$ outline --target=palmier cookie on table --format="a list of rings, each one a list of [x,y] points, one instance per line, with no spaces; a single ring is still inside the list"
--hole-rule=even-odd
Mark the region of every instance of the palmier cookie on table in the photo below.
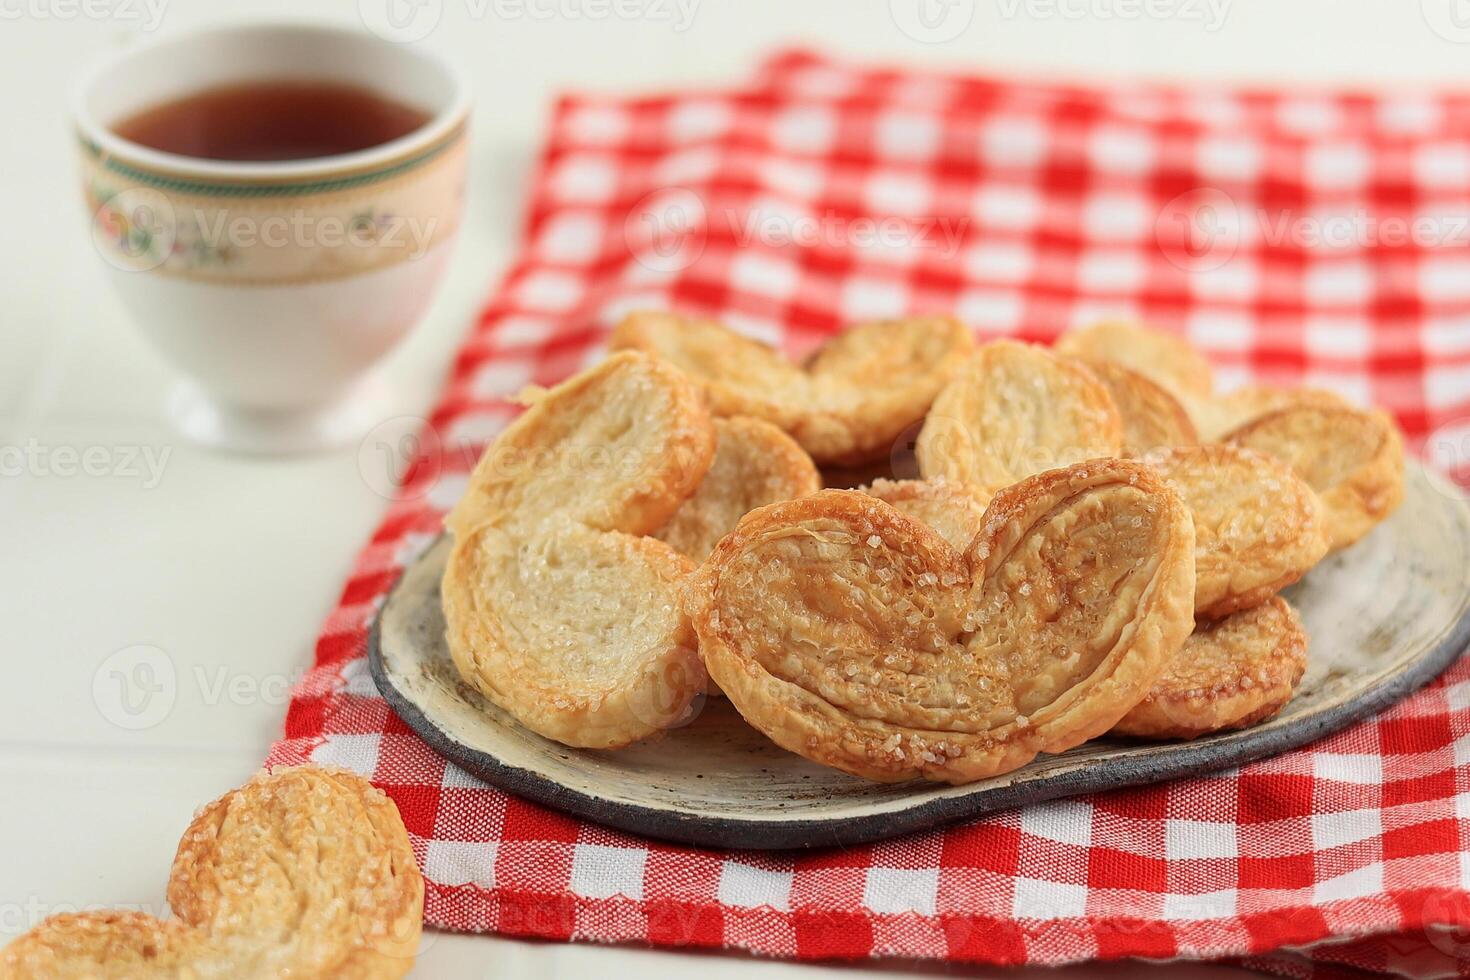
[[[763,419],[788,432],[819,465],[856,465],[886,458],[902,431],[923,418],[941,387],[954,375],[975,347],[969,331],[954,318],[938,316],[869,323],[850,327],[824,344],[802,365],[794,364],[777,351],[712,321],[665,313],[632,313],[615,328],[609,344],[614,349],[638,349],[661,356],[691,376],[702,388],[712,411],[719,416],[745,415]]]
[[[632,351],[617,354],[539,397],[485,452],[460,503],[446,520],[455,538],[442,583],[447,643],[456,666],[465,681],[532,731],[568,745],[600,749],[626,745],[681,721],[706,680],[678,599],[678,585],[695,563],[652,536],[697,489],[715,454],[715,428],[692,383],[676,369],[648,355]]]
[[[810,458],[793,439],[772,424],[759,419],[741,416],[714,420],[717,442],[714,460],[694,494],[683,502],[655,536],[692,560],[701,562],[719,541],[747,512],[766,504],[807,495],[821,488],[821,476]]]
[[[927,479],[937,477],[983,487],[1007,486],[1034,474],[1090,458],[1116,456],[1122,447],[1122,422],[1107,389],[1078,361],[1058,357],[1043,348],[1011,341],[998,341],[983,345],[935,401],[919,435],[916,450],[921,475]]]
[[[1354,408],[1319,403],[1280,408],[1243,425],[1226,436],[1227,443],[1268,453],[1290,466],[1320,497],[1324,506],[1331,550],[1337,550],[1355,543],[1399,506],[1404,497],[1404,456],[1402,440],[1394,420],[1382,410],[1363,411]]]
[[[1110,321],[1066,333],[1057,340],[1054,346],[1056,353],[1085,360],[1112,362],[1140,374],[1168,390],[1187,404],[1190,400],[1210,398],[1213,388],[1212,369],[1207,359],[1184,340],[1169,333],[1121,321]]]
[[[1215,618],[1260,604],[1302,577],[1327,551],[1327,530],[1322,507],[1315,493],[1282,462],[1264,454],[1232,446],[1208,445],[1157,450],[1141,460],[1158,471],[1181,496],[1194,517],[1197,615]]]
[[[422,927],[424,885],[402,820],[393,802],[356,773],[307,766],[262,774],[199,811],[181,839],[166,893],[176,919],[164,920],[136,912],[110,911],[52,916],[0,952],[0,975],[10,980],[116,977],[345,978],[372,980],[403,977],[412,966]]]
[[[685,585],[685,600],[711,674],[748,722],[785,748],[816,762],[881,782],[915,777],[960,784],[1015,769],[1042,752],[1060,752],[1109,730],[1147,692],[1193,628],[1193,530],[1188,512],[1176,493],[1150,470],[1129,460],[1102,459],[1044,473],[1002,490],[990,504],[984,527],[963,552],[887,503],[859,491],[830,490],[749,513]]]
[[[997,491],[958,483],[939,477],[929,480],[900,480],[880,479],[858,489],[863,492],[885,501],[907,516],[927,525],[953,547],[962,551],[982,528],[986,507]]]
[[[1275,715],[1289,702],[1306,669],[1308,638],[1296,613],[1279,595],[1258,606],[1197,627],[1146,696],[1114,728],[1112,733],[1147,739],[1190,739],[1214,732],[1250,727]]]
[[[1119,413],[1122,425],[1122,455],[1136,457],[1154,449],[1197,444],[1199,440],[1190,415],[1178,399],[1165,388],[1139,373],[1114,362],[1084,358],[1083,362],[1108,391]]]

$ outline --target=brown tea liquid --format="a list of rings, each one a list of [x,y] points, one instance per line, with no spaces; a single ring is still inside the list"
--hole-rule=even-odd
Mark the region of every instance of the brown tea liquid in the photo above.
[[[367,88],[330,82],[266,81],[218,86],[150,107],[112,126],[118,136],[154,149],[192,157],[228,161],[287,161],[337,155],[377,146],[412,132],[431,119],[428,112],[387,98]]]

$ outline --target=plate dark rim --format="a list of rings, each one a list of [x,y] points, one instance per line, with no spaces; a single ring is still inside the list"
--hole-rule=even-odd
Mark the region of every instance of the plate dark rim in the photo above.
[[[409,566],[394,585],[372,623],[367,649],[371,675],[379,691],[398,716],[439,754],[495,787],[542,805],[632,834],[688,845],[755,850],[782,850],[852,846],[935,828],[1012,807],[1217,771],[1300,747],[1388,707],[1440,675],[1470,644],[1470,600],[1462,602],[1458,618],[1441,636],[1438,642],[1405,670],[1386,677],[1357,696],[1280,727],[1266,726],[1169,745],[1155,754],[1130,759],[1122,766],[1084,767],[1033,781],[1012,783],[955,797],[932,800],[899,810],[837,819],[745,820],[656,809],[633,803],[613,802],[573,790],[534,771],[506,764],[493,756],[454,740],[388,679],[381,648],[381,619],[398,596]],[[419,562],[439,545],[442,535],[421,554]]]

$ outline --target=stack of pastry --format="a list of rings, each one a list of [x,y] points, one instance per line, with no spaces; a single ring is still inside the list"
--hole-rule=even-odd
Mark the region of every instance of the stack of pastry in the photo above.
[[[684,723],[702,694],[724,693],[748,723],[793,753],[866,778],[889,781],[918,777],[960,783],[995,775],[1110,732],[1137,738],[1183,738],[1259,723],[1287,703],[1304,671],[1307,639],[1296,613],[1277,595],[1331,551],[1353,544],[1402,498],[1402,445],[1392,420],[1321,391],[1250,388],[1216,397],[1207,361],[1177,338],[1123,323],[1068,333],[1051,349],[1000,340],[976,348],[966,328],[944,316],[868,324],[844,331],[800,365],[713,322],[660,313],[633,314],[615,330],[608,359],[553,389],[528,395],[528,408],[485,453],[446,523],[455,541],[442,586],[449,647],[463,679],[530,729],[568,745],[610,750]],[[877,475],[859,489],[822,489],[822,472]],[[893,473],[914,433],[910,479]]]

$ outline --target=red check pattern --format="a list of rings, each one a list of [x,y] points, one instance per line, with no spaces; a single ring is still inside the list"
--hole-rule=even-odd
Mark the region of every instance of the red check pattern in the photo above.
[[[630,308],[665,307],[715,316],[798,354],[853,319],[953,310],[983,335],[1043,340],[1104,315],[1135,316],[1186,335],[1215,360],[1224,386],[1249,379],[1325,386],[1394,411],[1415,449],[1470,481],[1470,254],[1470,98],[1127,87],[1084,88],[852,68],[799,52],[773,58],[743,90],[640,99],[570,98],[560,103],[530,199],[523,251],[466,340],[397,499],[367,546],[316,647],[316,665],[295,693],[272,764],[329,761],[365,772],[398,801],[428,880],[427,922],[442,928],[570,939],[736,948],[782,957],[925,957],[996,964],[1049,964],[1124,957],[1225,959],[1302,978],[1364,970],[1433,977],[1470,969],[1470,662],[1383,714],[1298,751],[1233,771],[1033,807],[914,837],[835,852],[778,854],[706,852],[637,838],[553,813],[492,789],[431,753],[377,697],[363,661],[367,624],[398,571],[432,538],[478,452],[514,412],[503,398],[527,383],[552,384],[600,357],[605,333]]]

